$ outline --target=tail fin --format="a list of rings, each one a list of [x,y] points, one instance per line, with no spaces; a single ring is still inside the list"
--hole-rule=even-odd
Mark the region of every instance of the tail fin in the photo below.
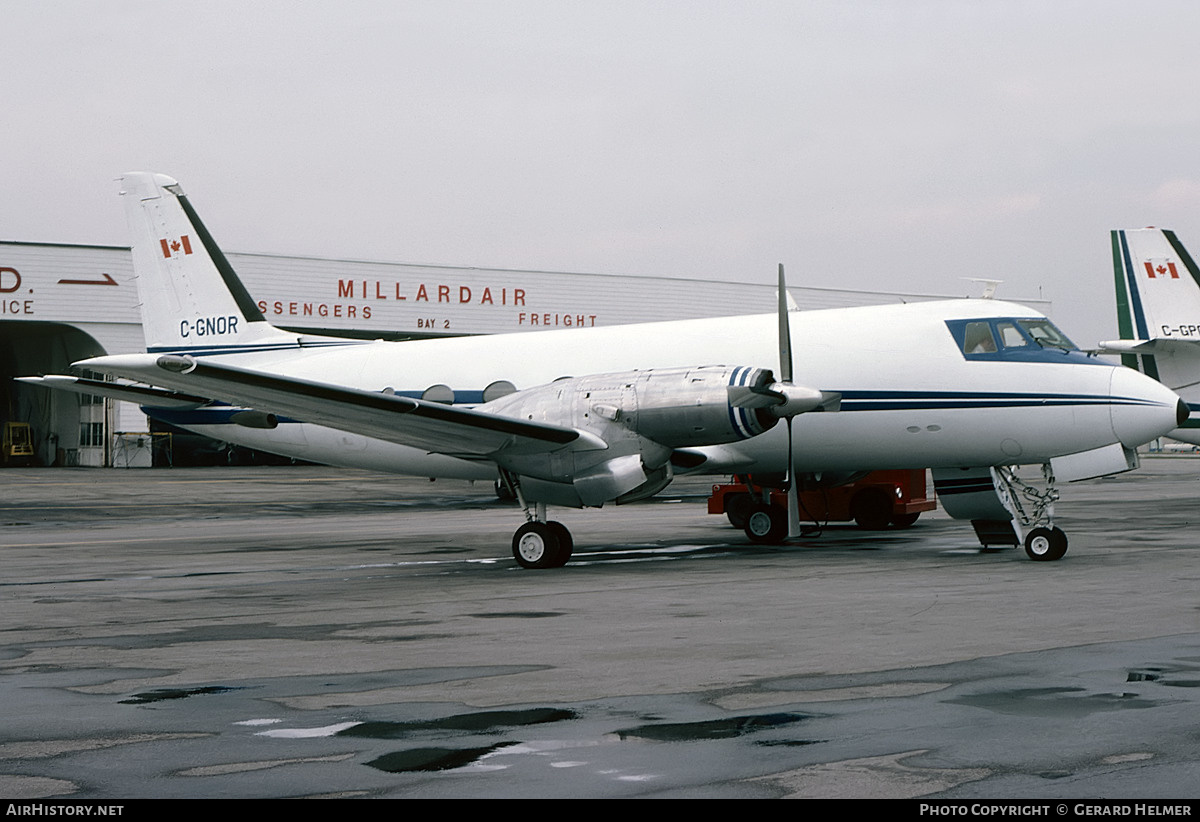
[[[137,282],[147,351],[217,352],[295,344],[297,335],[270,326],[174,179],[160,174],[133,171],[120,178],[132,240],[133,261]]]
[[[1121,351],[1124,363],[1176,390],[1196,386],[1200,379],[1200,270],[1173,231],[1148,228],[1135,230],[1115,230],[1111,232],[1119,330],[1123,343],[1103,343],[1104,351]]]

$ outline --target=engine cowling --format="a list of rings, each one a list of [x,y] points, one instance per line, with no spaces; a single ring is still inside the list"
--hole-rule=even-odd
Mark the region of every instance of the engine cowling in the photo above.
[[[606,447],[566,449],[549,453],[523,454],[513,451],[496,454],[497,463],[520,476],[528,497],[556,504],[596,506],[620,498],[632,498],[658,491],[670,481],[670,456],[676,448],[723,444],[747,439],[770,430],[780,419],[769,405],[738,402],[748,392],[756,397],[770,393],[768,387],[775,385],[770,370],[741,366],[707,366],[635,371],[567,378],[506,396],[477,407],[490,413],[582,429],[602,440]]]
[[[564,379],[505,397],[479,408],[510,416],[591,430],[609,442],[622,438],[621,430],[670,448],[724,444],[754,437],[772,428],[780,419],[767,407],[749,407],[733,402],[732,391],[764,391],[774,383],[771,370],[742,366],[705,366],[623,372]]]
[[[765,432],[775,425],[779,418],[764,407],[750,407],[734,404],[730,389],[763,390],[774,383],[771,371],[757,368],[716,366],[699,368],[638,372],[637,407],[629,425],[641,435],[673,448],[722,444],[747,439]]]

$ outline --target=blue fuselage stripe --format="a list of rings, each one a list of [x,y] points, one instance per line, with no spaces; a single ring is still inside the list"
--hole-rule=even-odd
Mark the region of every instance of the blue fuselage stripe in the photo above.
[[[944,392],[872,391],[843,391],[840,412],[947,410],[1027,407],[1152,406],[1161,404],[1139,398],[1080,394],[1046,395],[1030,393]],[[235,424],[231,417],[242,409],[225,404],[216,404],[190,410],[175,410],[143,406],[144,412],[162,421],[177,425],[208,425]],[[755,435],[756,428],[747,417],[743,418],[740,413],[748,409],[735,409],[731,406],[729,411],[732,428],[747,439]],[[454,405],[475,406],[482,402],[482,391],[456,391]],[[734,373],[730,384],[744,385],[752,369],[746,368],[744,373]],[[396,392],[402,396],[420,398],[422,391]],[[280,417],[279,423],[292,423],[301,421]],[[1200,404],[1189,404],[1193,411],[1200,411]]]

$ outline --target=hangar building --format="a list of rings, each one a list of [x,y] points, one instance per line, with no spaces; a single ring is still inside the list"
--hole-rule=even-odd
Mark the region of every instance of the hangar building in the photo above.
[[[428,265],[230,253],[226,254],[266,318],[275,325],[299,332],[374,339],[402,339],[584,327],[774,311],[775,286],[718,281]],[[129,248],[0,241],[0,417],[7,435],[28,437],[33,454],[20,461],[44,465],[149,466],[154,439],[147,417],[133,404],[46,390],[12,381],[18,376],[68,372],[73,361],[104,354],[145,351]],[[802,308],[825,308],[936,299],[944,296],[793,286],[790,293]],[[15,461],[6,436],[5,465]],[[1046,312],[1046,301],[1022,301]]]

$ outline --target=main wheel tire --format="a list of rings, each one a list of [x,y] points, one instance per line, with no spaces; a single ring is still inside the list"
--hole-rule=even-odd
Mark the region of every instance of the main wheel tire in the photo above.
[[[857,525],[864,530],[882,530],[886,528],[891,518],[891,502],[883,491],[876,488],[868,488],[855,495],[851,502],[850,513]]]
[[[755,503],[749,510],[744,528],[745,533],[751,541],[762,544],[780,544],[787,538],[788,532],[787,511],[780,506],[761,503]]]
[[[515,532],[512,543],[513,556],[522,567],[528,569],[543,569],[561,566],[566,561],[562,556],[562,548],[559,531],[550,524],[541,522],[527,522]]]
[[[547,567],[563,567],[570,559],[573,552],[573,538],[566,526],[559,522],[555,521],[548,521],[546,524],[555,534],[558,539],[559,545],[558,555],[555,560],[555,564]]]
[[[909,528],[919,520],[920,512],[908,514],[898,514],[893,516],[891,520],[892,524],[897,528]]]
[[[1030,531],[1027,535],[1024,543],[1027,556],[1034,561],[1054,561],[1060,559],[1067,552],[1068,542],[1065,533],[1057,527],[1051,528],[1038,527]]]
[[[726,516],[732,526],[739,529],[745,529],[747,519],[755,501],[751,495],[738,493],[727,496],[724,501]]]

